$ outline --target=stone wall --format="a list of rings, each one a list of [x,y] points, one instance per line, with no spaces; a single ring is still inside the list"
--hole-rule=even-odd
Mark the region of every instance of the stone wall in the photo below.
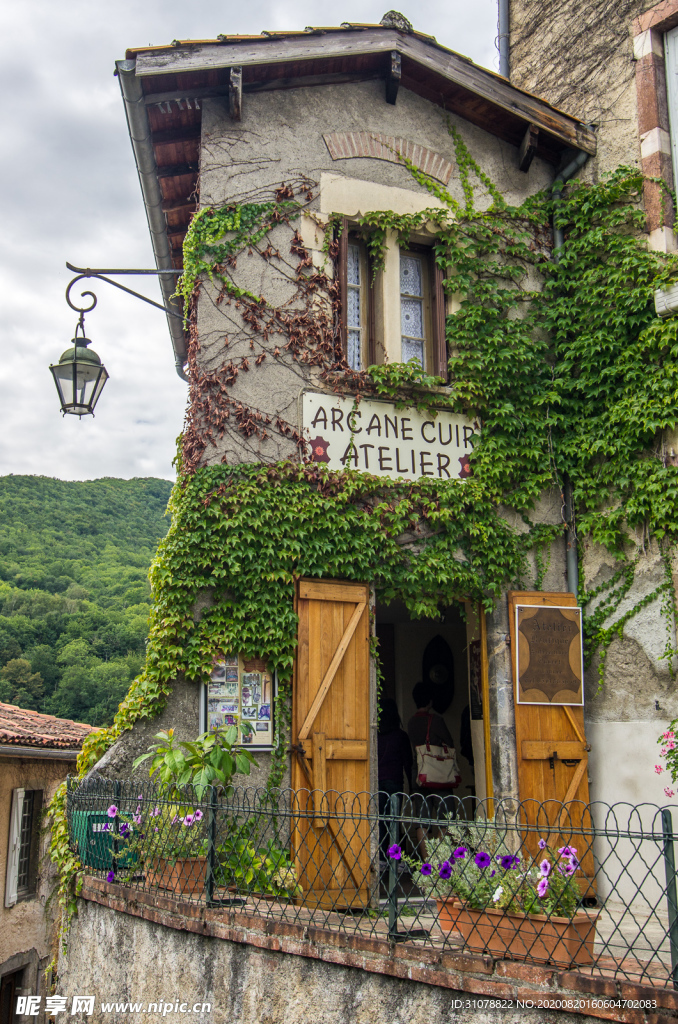
[[[101,1003],[180,1004],[191,1008],[191,1020],[213,1024],[430,1024],[433,1020],[462,1024],[523,1024],[575,1024],[594,1019],[618,1020],[630,1024],[661,1024],[675,1019],[678,1003],[675,992],[551,967],[499,960],[450,948],[445,952],[406,942],[400,943],[256,917],[246,910],[226,912],[88,879],[70,932],[68,954],[60,960],[58,991],[70,1001],[74,994],[95,996],[94,1016],[74,1015],[75,1024],[101,1020],[111,1024],[136,1024],[149,1016],[122,1009],[101,1013]],[[651,1012],[622,1005],[622,1000],[649,1000],[656,1006]],[[172,1007],[166,1014],[173,1022],[184,1017]]]

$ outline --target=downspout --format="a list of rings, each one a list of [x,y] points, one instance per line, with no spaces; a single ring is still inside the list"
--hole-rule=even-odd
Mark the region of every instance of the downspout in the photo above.
[[[567,585],[568,591],[574,593],[576,598],[578,591],[578,556],[573,497],[573,490],[571,481],[566,476],[563,487],[564,515],[567,526],[566,557]],[[551,187],[554,203],[559,204],[562,200],[562,193],[565,183],[589,160],[589,155],[581,150],[576,156],[556,177]],[[555,225],[555,210],[554,208],[553,229],[554,242],[553,259],[558,263],[561,256],[560,251],[564,244],[564,229]]]
[[[172,256],[167,234],[165,215],[162,210],[162,194],[159,185],[147,114],[140,82],[135,75],[135,60],[116,60],[116,68],[124,103],[129,135],[133,148],[157,269],[173,269]],[[173,346],[177,373],[185,382],[190,381],[183,368],[187,359],[186,345],[182,320],[168,316],[168,325]],[[176,279],[169,275],[162,275],[159,281],[165,305],[181,313],[180,305],[171,297],[175,289]]]
[[[510,76],[509,71],[509,0],[498,0],[498,38],[499,60],[499,74],[508,80]]]

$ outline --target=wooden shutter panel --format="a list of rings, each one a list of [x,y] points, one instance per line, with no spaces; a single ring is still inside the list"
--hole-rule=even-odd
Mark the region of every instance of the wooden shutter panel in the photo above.
[[[445,325],[446,321],[446,313],[445,294],[443,285],[444,277],[443,270],[436,262],[433,250],[430,257],[432,314],[434,375],[441,376],[446,383],[448,379],[448,358]]]
[[[330,906],[365,906],[369,903],[371,858],[369,821],[363,820],[370,799],[369,752],[369,728],[370,718],[369,589],[366,585],[322,580],[300,580],[298,587],[299,640],[295,669],[293,704],[293,742],[292,783],[298,815],[294,820],[292,840],[293,857],[306,903]]]
[[[10,818],[9,841],[6,874],[5,899],[5,907],[13,907],[17,901],[19,858],[21,837],[21,828],[25,789],[14,789],[12,795],[12,802]]]
[[[523,817],[536,826],[556,815],[555,826],[563,827],[562,842],[555,840],[555,830],[547,837],[551,846],[564,845],[575,840],[577,826],[591,827],[590,817],[583,807],[589,803],[588,766],[588,748],[585,735],[583,706],[521,704],[515,703],[515,712],[519,794],[520,801],[534,801],[524,809]],[[573,593],[541,592],[509,592],[509,615],[514,687],[516,691],[516,605],[563,606],[577,607],[576,597]],[[590,844],[590,839],[582,839],[579,848],[583,873],[591,879],[595,872],[592,851],[581,856]],[[568,812],[556,813],[555,803],[552,811],[540,814],[538,804],[549,801],[566,803],[577,802]],[[537,843],[539,835],[536,830],[529,838],[528,845],[534,855],[538,855]]]

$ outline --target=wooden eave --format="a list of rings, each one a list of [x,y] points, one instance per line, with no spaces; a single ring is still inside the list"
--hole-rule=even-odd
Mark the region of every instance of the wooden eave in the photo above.
[[[354,26],[340,29],[321,28],[292,33],[269,33],[257,36],[222,37],[218,40],[176,43],[169,46],[127,50],[127,59],[135,59],[135,72],[143,91],[174,266],[181,267],[183,239],[197,205],[202,99],[228,96],[231,67],[242,67],[242,93],[386,78],[393,50],[401,54],[402,86],[518,148],[530,124],[539,128],[536,155],[556,166],[566,150],[577,149],[593,155],[596,150],[596,137],[586,125],[535,96],[512,86],[504,78],[437,44],[433,38],[419,33],[407,34],[378,26]]]

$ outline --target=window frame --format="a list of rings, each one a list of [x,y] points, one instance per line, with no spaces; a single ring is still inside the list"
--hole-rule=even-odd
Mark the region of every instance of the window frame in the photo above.
[[[363,237],[357,231],[352,231],[348,218],[343,217],[338,229],[339,250],[338,255],[338,270],[340,299],[339,322],[339,331],[343,357],[348,363],[348,295],[349,291],[348,276],[348,245],[358,245],[360,249],[361,272],[364,271],[365,279],[360,285],[361,297],[361,371],[376,363],[375,273],[373,261]]]
[[[409,255],[421,258],[425,273],[423,284],[423,297],[425,309],[425,321],[429,329],[430,337],[425,336],[424,341],[425,364],[423,368],[426,373],[441,377],[446,384],[448,380],[448,360],[445,327],[446,327],[446,306],[444,286],[444,273],[436,260],[434,247],[410,242],[407,248],[399,249],[399,257]]]
[[[39,830],[38,824],[42,808],[43,790],[18,788],[12,791],[12,799],[6,868],[5,891],[5,907],[9,908],[22,901],[35,895],[37,890]],[[26,810],[30,805],[30,811],[26,826]],[[20,874],[26,880],[20,885]]]

